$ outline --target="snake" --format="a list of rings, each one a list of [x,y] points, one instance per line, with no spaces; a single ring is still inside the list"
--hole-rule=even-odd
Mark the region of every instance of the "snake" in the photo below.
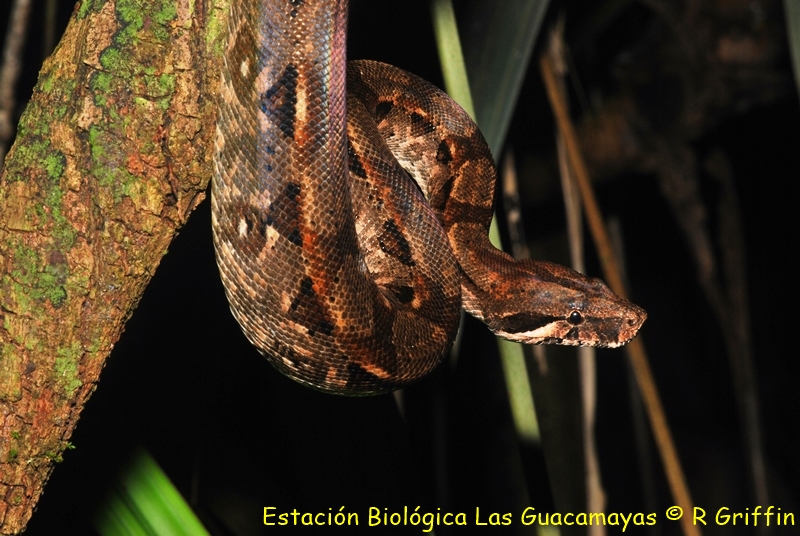
[[[602,281],[545,260],[516,260],[493,246],[487,236],[492,216],[497,169],[484,137],[464,110],[434,85],[401,69],[375,61],[346,61],[347,0],[231,0],[221,72],[212,182],[212,230],[217,263],[231,311],[248,340],[282,373],[305,386],[329,393],[356,396],[389,393],[424,377],[445,359],[458,331],[461,308],[482,321],[498,336],[523,343],[618,347],[632,340],[647,317],[644,310],[613,293]]]

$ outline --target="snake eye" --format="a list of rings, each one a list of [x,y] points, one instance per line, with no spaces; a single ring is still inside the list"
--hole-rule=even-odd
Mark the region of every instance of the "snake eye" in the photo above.
[[[568,322],[573,325],[578,325],[582,323],[584,319],[583,318],[582,314],[578,311],[572,311],[569,316],[568,318]]]

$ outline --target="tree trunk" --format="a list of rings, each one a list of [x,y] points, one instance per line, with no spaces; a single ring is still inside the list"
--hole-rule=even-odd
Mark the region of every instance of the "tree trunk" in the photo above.
[[[77,5],[59,46],[44,66],[0,178],[0,458],[0,535],[22,532],[52,470],[66,448],[81,411],[93,391],[103,365],[173,237],[205,194],[211,171],[219,52],[227,0],[84,0]]]

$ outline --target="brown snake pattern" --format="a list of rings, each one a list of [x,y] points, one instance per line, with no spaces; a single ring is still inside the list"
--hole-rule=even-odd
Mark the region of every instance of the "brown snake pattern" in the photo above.
[[[632,340],[647,316],[642,309],[614,295],[602,282],[549,262],[516,261],[488,243],[496,169],[483,137],[465,112],[436,87],[397,68],[374,62],[345,60],[346,0],[232,0],[219,106],[212,199],[214,241],[220,272],[233,313],[249,340],[284,374],[310,387],[337,394],[364,395],[394,390],[427,374],[442,360],[456,335],[461,305],[502,337],[523,342],[614,347]]]

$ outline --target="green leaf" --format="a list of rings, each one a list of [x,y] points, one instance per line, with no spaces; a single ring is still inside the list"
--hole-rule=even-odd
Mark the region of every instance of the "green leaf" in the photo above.
[[[105,536],[136,536],[140,535],[157,536],[205,536],[209,534],[184,499],[152,457],[144,449],[137,449],[130,462],[120,475],[117,485],[108,496],[103,507],[96,516],[95,525],[99,533]]]

